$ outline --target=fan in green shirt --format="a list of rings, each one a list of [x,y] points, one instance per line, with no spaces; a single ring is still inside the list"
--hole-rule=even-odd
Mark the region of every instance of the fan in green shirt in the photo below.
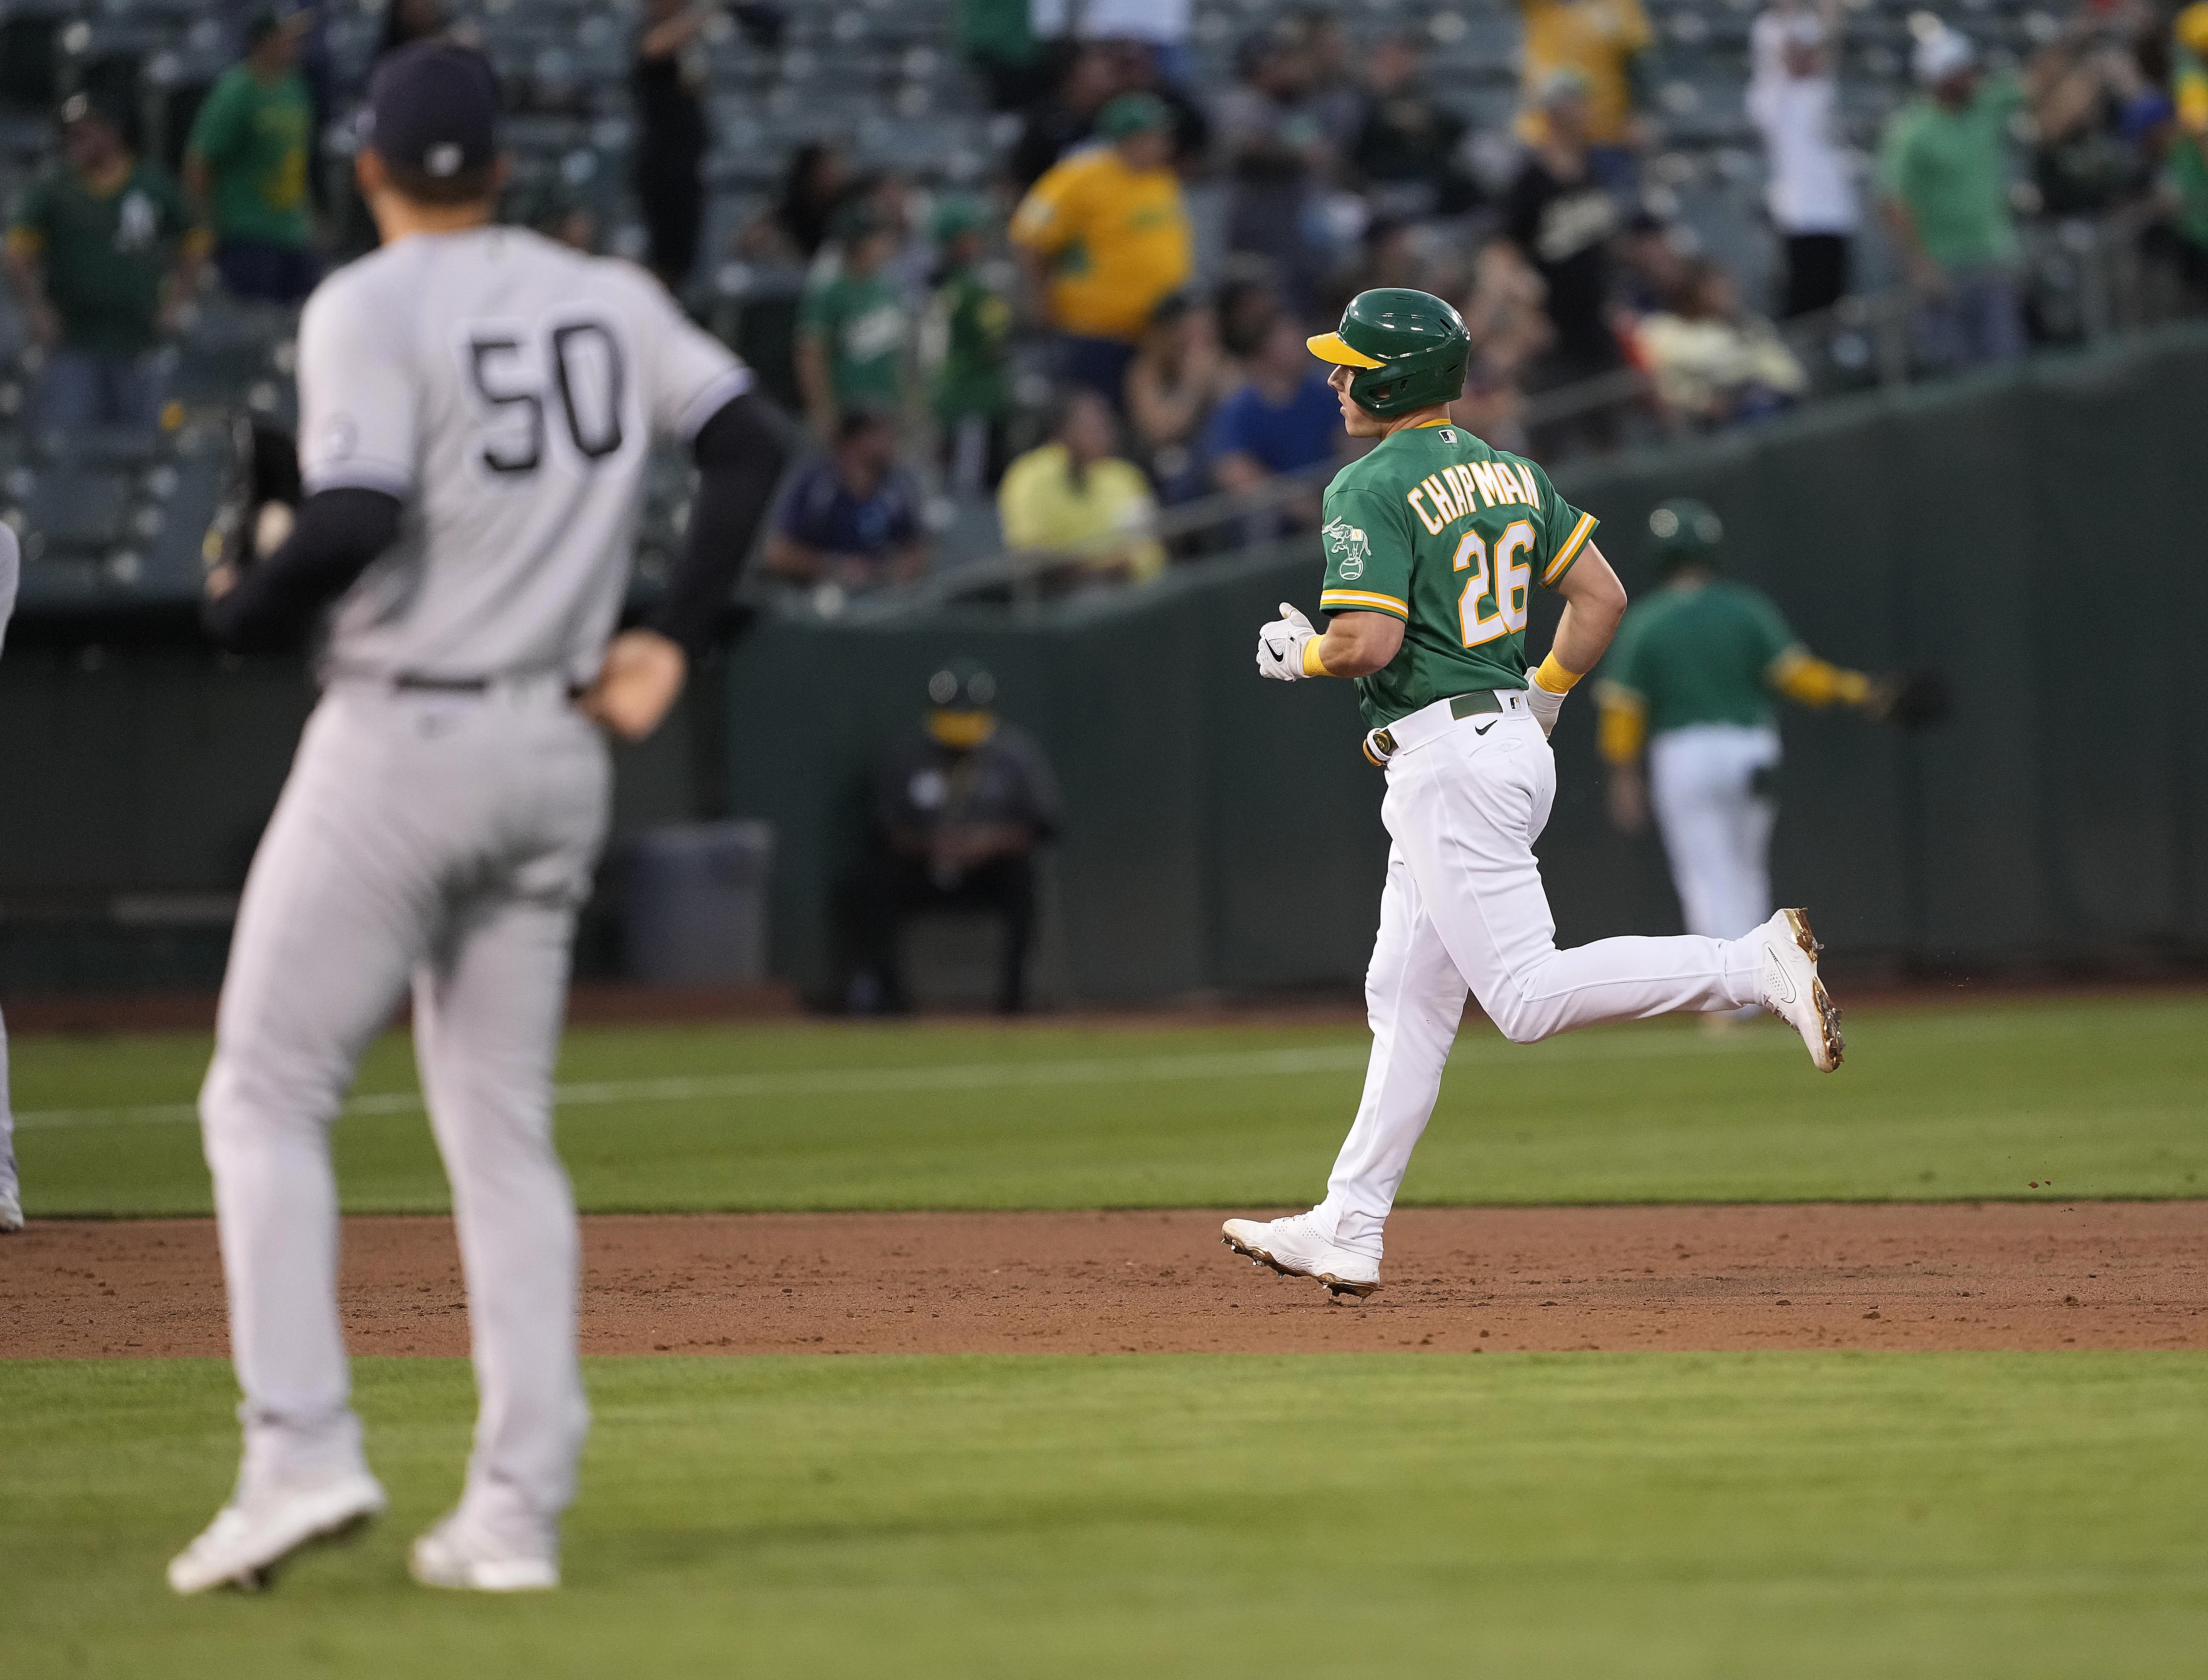
[[[39,377],[35,411],[39,425],[65,430],[89,425],[153,426],[160,405],[159,368],[147,358],[164,334],[168,307],[188,295],[205,238],[193,228],[177,187],[164,172],[135,159],[124,146],[117,121],[84,93],[67,100],[61,113],[64,158],[32,183],[16,206],[8,232],[9,270],[35,333],[50,349]]]
[[[995,481],[1003,460],[1003,423],[1011,407],[1008,363],[1013,310],[989,275],[982,261],[987,227],[987,213],[975,201],[961,197],[947,200],[937,211],[933,229],[944,265],[923,327],[924,361],[931,369],[929,397],[943,435],[945,465],[953,485],[962,494],[972,495]]]
[[[809,284],[800,308],[795,363],[809,423],[823,441],[834,437],[841,411],[852,405],[890,413],[903,407],[905,391],[904,360],[911,327],[907,303],[885,269],[898,243],[898,231],[879,211],[862,203],[838,213],[835,229],[842,259],[835,272]]]
[[[189,290],[189,272],[201,248],[177,187],[165,172],[131,156],[113,119],[78,94],[63,110],[65,158],[32,183],[15,208],[7,238],[11,267],[39,333],[67,350],[131,359],[156,348],[163,332],[164,291],[175,270],[177,296]]]
[[[249,27],[248,57],[219,78],[198,111],[186,143],[184,183],[194,201],[205,209],[217,243],[217,263],[231,289],[243,295],[289,302],[304,295],[316,277],[309,258],[309,177],[314,135],[311,106],[305,82],[297,71],[297,24],[263,15]]]

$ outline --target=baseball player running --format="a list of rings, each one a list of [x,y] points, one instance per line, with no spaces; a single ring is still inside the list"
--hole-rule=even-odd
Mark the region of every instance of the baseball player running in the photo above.
[[[1625,610],[1625,592],[1591,538],[1597,521],[1563,501],[1539,465],[1494,449],[1451,422],[1447,406],[1461,393],[1471,342],[1456,309],[1425,292],[1386,288],[1353,297],[1337,331],[1308,342],[1329,363],[1346,429],[1377,444],[1336,475],[1324,498],[1323,633],[1291,605],[1258,633],[1258,673],[1282,681],[1329,676],[1354,679],[1370,731],[1365,751],[1387,773],[1382,817],[1393,841],[1366,993],[1373,1045],[1360,1106],[1319,1205],[1283,1220],[1226,1221],[1225,1242],[1257,1262],[1361,1299],[1377,1287],[1385,1219],[1432,1107],[1468,990],[1511,1041],[1525,1044],[1593,1023],[1762,1003],[1797,1027],[1819,1070],[1832,1071],[1842,1054],[1838,1012],[1817,975],[1816,945],[1803,913],[1787,909],[1740,939],[1621,938],[1560,951],[1532,844],[1547,821],[1556,786],[1548,735],[1569,690],[1599,659]],[[1522,638],[1534,586],[1555,589],[1567,603],[1551,651],[1529,678]]]
[[[1935,703],[1924,679],[1876,678],[1815,658],[1792,634],[1776,605],[1756,590],[1717,575],[1716,557],[1724,532],[1719,516],[1700,501],[1681,497],[1659,505],[1648,519],[1653,550],[1665,577],[1662,587],[1628,611],[1598,681],[1600,751],[1610,765],[1610,811],[1617,827],[1632,833],[1644,827],[1652,804],[1688,929],[1722,939],[1742,936],[1772,914],[1767,855],[1775,813],[1775,782],[1781,755],[1773,694],[1815,709],[1841,704],[1881,720],[1925,722]],[[1645,785],[1639,765],[1645,743],[1648,765]]]
[[[325,688],[247,878],[200,1110],[219,1216],[245,1447],[233,1497],[168,1570],[178,1593],[258,1583],[286,1553],[382,1510],[352,1409],[335,1291],[339,1228],[328,1135],[362,1053],[411,983],[417,1053],[432,1126],[451,1180],[482,1408],[459,1506],[413,1546],[411,1572],[423,1584],[498,1591],[555,1586],[558,1533],[588,1419],[576,1350],[579,1238],[568,1185],[551,1142],[550,1089],[573,922],[607,823],[609,733],[638,739],[662,719],[714,624],[782,465],[778,430],[736,359],[686,321],[645,272],[489,223],[501,180],[492,71],[475,53],[423,43],[386,58],[373,80],[357,176],[384,244],[325,282],[305,307],[298,347],[303,500],[283,546],[241,576],[210,573],[209,628],[233,649],[280,646],[334,602],[318,665]],[[624,596],[636,495],[653,433],[689,440],[700,474],[682,557],[651,627],[610,636]]]
[[[20,1185],[13,1145],[13,1120],[4,1021],[0,1023],[0,1235],[19,1232],[24,1225]],[[14,529],[0,524],[0,641],[3,639],[16,597],[20,570],[20,543]]]

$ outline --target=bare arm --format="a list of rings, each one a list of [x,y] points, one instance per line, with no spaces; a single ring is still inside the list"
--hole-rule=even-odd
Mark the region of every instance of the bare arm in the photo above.
[[[794,348],[794,369],[808,422],[818,436],[825,442],[833,437],[838,414],[825,346],[818,333],[807,332],[800,333]]]
[[[1254,456],[1242,451],[1231,451],[1221,455],[1214,465],[1214,477],[1221,489],[1233,493],[1248,493],[1261,488],[1274,477]]]
[[[1590,540],[1557,586],[1566,604],[1551,648],[1551,657],[1569,671],[1581,675],[1593,669],[1607,649],[1628,606],[1626,591],[1597,546]]]
[[[686,9],[647,29],[639,39],[637,50],[639,58],[651,59],[665,57],[675,54],[701,32],[706,21],[706,13],[697,9]]]
[[[1317,659],[1327,675],[1346,678],[1363,677],[1378,672],[1392,661],[1403,642],[1405,622],[1389,614],[1365,611],[1350,611],[1335,615],[1318,644]]]
[[[45,345],[57,341],[60,332],[58,318],[45,292],[42,260],[37,254],[16,248],[12,240],[8,254],[8,272],[21,297],[35,336]]]
[[[816,582],[828,569],[834,557],[777,531],[770,536],[760,560],[764,569],[771,574],[801,582]]]

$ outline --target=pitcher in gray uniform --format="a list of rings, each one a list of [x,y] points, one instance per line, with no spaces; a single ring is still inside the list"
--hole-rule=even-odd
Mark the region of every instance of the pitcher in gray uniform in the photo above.
[[[608,733],[636,739],[655,728],[681,688],[688,658],[708,643],[783,460],[781,429],[729,352],[685,320],[648,273],[489,222],[501,182],[493,73],[477,54],[423,43],[386,58],[371,85],[357,173],[383,248],[330,277],[306,305],[298,341],[303,499],[291,534],[265,563],[210,574],[209,630],[231,649],[277,648],[325,623],[317,663],[324,688],[243,891],[201,1111],[220,1228],[245,1449],[233,1498],[169,1570],[177,1592],[258,1583],[291,1550],[370,1519],[383,1508],[351,1407],[336,1295],[339,1220],[328,1134],[364,1049],[411,985],[417,1054],[432,1126],[452,1184],[482,1410],[459,1509],[414,1545],[412,1573],[426,1584],[501,1591],[556,1585],[558,1531],[588,1420],[576,1352],[579,1239],[568,1185],[551,1141],[550,1088],[574,922],[608,820]],[[688,440],[701,474],[681,562],[650,624],[614,635],[626,588],[638,491],[653,436]]]

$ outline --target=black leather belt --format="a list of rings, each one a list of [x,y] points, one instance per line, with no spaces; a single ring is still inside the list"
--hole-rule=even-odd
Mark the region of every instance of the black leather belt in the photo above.
[[[391,687],[399,692],[431,693],[482,695],[489,693],[501,680],[488,677],[440,676],[411,673],[399,674],[390,679]],[[588,685],[570,682],[565,690],[569,699],[578,699],[588,692]]]
[[[492,679],[486,677],[444,677],[408,673],[396,675],[391,679],[392,687],[400,691],[484,694],[492,687]]]

